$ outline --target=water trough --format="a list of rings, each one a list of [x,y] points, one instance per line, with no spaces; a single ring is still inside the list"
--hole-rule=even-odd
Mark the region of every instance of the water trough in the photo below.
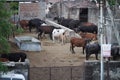
[[[26,51],[41,51],[41,42],[37,39],[33,37],[29,36],[22,36],[18,37],[15,37],[15,42],[20,49]]]

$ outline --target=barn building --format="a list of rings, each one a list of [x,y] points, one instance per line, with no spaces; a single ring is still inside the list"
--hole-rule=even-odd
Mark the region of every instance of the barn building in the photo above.
[[[99,12],[99,8],[96,4],[95,2],[91,2],[90,0],[73,0],[67,1],[69,0],[62,0],[64,1],[57,2],[51,7],[53,8],[50,8],[51,13],[51,17],[58,16],[62,17],[75,19],[85,21],[86,23],[86,21],[95,23],[96,24],[98,23],[96,21],[98,20]]]

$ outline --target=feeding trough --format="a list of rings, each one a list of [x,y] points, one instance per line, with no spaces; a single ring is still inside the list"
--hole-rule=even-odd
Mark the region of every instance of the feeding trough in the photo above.
[[[37,39],[33,37],[29,36],[22,36],[20,37],[15,37],[15,41],[18,46],[21,50],[28,51],[41,51],[41,42]]]

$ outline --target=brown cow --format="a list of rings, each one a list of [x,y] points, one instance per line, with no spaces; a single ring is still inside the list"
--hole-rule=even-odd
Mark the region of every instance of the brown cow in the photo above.
[[[81,32],[79,33],[82,38],[93,40],[97,40],[97,34],[91,33],[85,33]]]
[[[0,58],[0,62],[8,62],[9,60],[5,58]]]
[[[84,26],[89,26],[96,25],[94,23],[86,22],[82,22],[81,25]]]
[[[27,29],[28,28],[28,24],[29,20],[22,20],[19,22],[20,26],[24,29]]]
[[[70,44],[70,51],[73,53],[75,53],[74,49],[76,47],[74,46],[79,47],[83,47],[83,53],[84,55],[84,50],[88,40],[86,39],[73,37],[70,39],[71,46]]]

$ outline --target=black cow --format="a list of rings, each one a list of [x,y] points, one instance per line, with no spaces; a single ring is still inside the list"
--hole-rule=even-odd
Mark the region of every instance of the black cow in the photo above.
[[[54,17],[54,20],[57,20],[57,23],[69,28],[69,24],[71,20],[72,21],[74,19],[68,19],[70,18],[66,19],[63,17]]]
[[[63,17],[54,17],[53,21],[54,20],[57,20],[57,23],[60,24],[63,19],[66,19]]]
[[[95,54],[96,58],[97,61],[98,59],[98,55],[100,52],[100,44],[99,46],[98,42],[90,43],[91,42],[87,43],[87,45],[85,47],[86,56],[86,60],[88,60],[91,54]]]
[[[24,62],[27,57],[27,55],[25,53],[21,52],[15,52],[13,53],[3,53],[1,54],[1,58],[5,58],[9,60],[10,61],[18,62],[20,59],[20,62]]]
[[[28,24],[30,33],[32,28],[36,28],[36,29],[41,26],[41,24],[45,23],[46,22],[40,19],[37,18],[29,20]]]
[[[79,31],[84,32],[94,33],[97,34],[98,33],[98,29],[97,25],[96,25],[92,23],[86,22],[84,22],[80,24],[80,27],[79,25],[76,31],[77,32],[81,32]]]
[[[59,23],[62,25],[68,28],[69,28],[69,23],[74,19],[64,19]]]
[[[68,25],[69,25],[69,28],[73,30],[79,26],[81,22],[79,21],[81,20],[71,20]]]
[[[117,46],[116,44],[112,44],[111,49],[111,55],[113,60],[116,60],[120,58],[120,52],[119,54],[120,48],[117,43]]]

